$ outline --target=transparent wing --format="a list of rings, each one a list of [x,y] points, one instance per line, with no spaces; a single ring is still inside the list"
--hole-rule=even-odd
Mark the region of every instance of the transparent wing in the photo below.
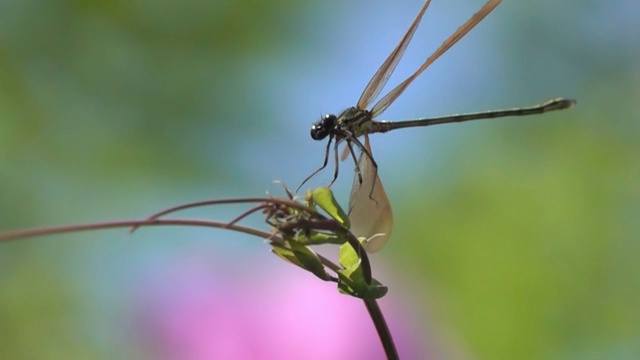
[[[464,36],[496,7],[500,4],[501,0],[489,0],[485,5],[464,24],[455,31],[423,64],[418,70],[386,95],[372,108],[371,112],[373,118],[380,114],[390,106],[419,75],[429,66]]]
[[[363,110],[377,97],[393,72],[406,49],[416,30],[431,0],[427,0],[411,26],[398,44],[374,75],[366,87],[357,103],[356,107]]]
[[[358,176],[355,175],[349,203],[349,217],[351,224],[351,230],[354,235],[358,237],[364,237],[368,240],[364,247],[368,252],[374,252],[380,250],[390,237],[393,223],[393,217],[390,203],[385,192],[382,184],[377,174],[377,170],[367,155],[363,152],[361,152],[358,163],[362,176],[362,183],[360,183]],[[365,135],[365,146],[371,155],[371,150],[368,136]]]
[[[349,156],[350,152],[350,151],[349,147],[345,145],[345,146],[340,157],[340,160],[343,161]]]

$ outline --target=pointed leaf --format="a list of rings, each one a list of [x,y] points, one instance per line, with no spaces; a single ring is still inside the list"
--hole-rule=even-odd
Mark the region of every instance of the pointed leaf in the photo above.
[[[272,253],[287,261],[314,274],[319,278],[326,281],[331,280],[331,277],[327,274],[321,261],[317,254],[308,247],[301,244],[295,241],[289,241],[291,248],[289,248],[279,245],[273,245]]]
[[[279,245],[272,244],[273,247],[271,251],[276,255],[286,261],[303,268],[302,264],[296,257],[293,250],[290,249]]]
[[[341,223],[344,227],[349,228],[350,224],[348,216],[344,211],[339,205],[330,189],[326,187],[321,187],[313,190],[311,195],[312,201],[316,204],[322,209],[330,216],[334,219]]]
[[[342,237],[334,234],[330,234],[321,232],[312,231],[309,236],[299,236],[295,239],[300,243],[306,245],[335,244],[340,245],[344,244],[346,240]]]
[[[297,259],[302,265],[303,268],[311,272],[321,279],[325,280],[329,280],[330,278],[326,272],[324,266],[321,261],[317,254],[310,248],[295,241],[291,241],[290,244],[293,251]]]
[[[356,252],[350,244],[345,244],[341,246],[339,260],[344,269],[338,271],[339,281],[338,288],[341,293],[364,299],[375,299],[383,297],[389,289],[373,278],[371,284],[368,285],[364,277],[360,259]]]

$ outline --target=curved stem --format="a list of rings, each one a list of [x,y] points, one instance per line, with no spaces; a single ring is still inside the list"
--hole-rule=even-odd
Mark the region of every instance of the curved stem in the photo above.
[[[133,220],[106,222],[76,225],[53,227],[38,229],[22,230],[4,233],[0,234],[0,242],[20,239],[24,238],[75,232],[108,229],[128,227],[155,226],[199,226],[233,230],[263,238],[267,238],[272,237],[272,234],[251,228],[237,225],[230,225],[227,223],[205,220],[166,219],[159,220]]]
[[[264,205],[259,205],[252,208],[243,213],[235,218],[229,222],[228,221],[228,226],[231,226],[237,223],[248,216],[256,212],[269,207],[269,205],[263,204]]]
[[[237,198],[233,199],[210,200],[188,203],[172,207],[153,214],[146,220],[154,220],[167,214],[191,208],[214,205],[229,204],[252,203],[257,202],[274,203],[289,206],[314,213],[316,212],[316,210],[292,200],[272,198]]]
[[[171,207],[153,214],[147,218],[147,221],[153,221],[163,216],[179,211],[197,207],[230,204],[253,203],[275,203],[293,207],[304,211],[308,211],[311,213],[316,213],[316,210],[292,200],[272,198],[230,198],[232,199],[209,200],[187,203],[180,205]],[[129,232],[134,233],[138,226],[132,226]]]
[[[363,300],[376,329],[382,343],[387,359],[397,360],[399,358],[393,339],[385,319],[379,306],[375,299],[365,299]]]
[[[118,228],[135,228],[147,226],[196,226],[232,230],[266,239],[275,242],[282,243],[283,239],[275,238],[272,234],[251,228],[233,224],[204,220],[166,219],[157,219],[155,220],[135,220],[117,221],[64,226],[13,231],[13,232],[0,233],[0,242],[12,241],[26,238],[85,231],[113,229]],[[328,259],[318,254],[323,265],[337,273],[341,268]]]
[[[187,203],[171,207],[153,214],[146,219],[153,220],[162,216],[175,212],[191,208],[213,205],[229,204],[250,203],[263,202],[273,200],[269,198],[237,198],[233,199],[207,200]]]

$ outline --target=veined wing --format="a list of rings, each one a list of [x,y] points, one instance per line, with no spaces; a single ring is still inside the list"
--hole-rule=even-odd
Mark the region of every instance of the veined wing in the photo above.
[[[358,237],[365,237],[368,241],[363,245],[367,252],[374,252],[380,250],[389,239],[393,223],[393,216],[391,206],[376,169],[371,160],[364,152],[361,152],[358,162],[362,177],[362,182],[361,184],[357,175],[354,178],[349,204],[349,217],[351,224],[351,232]],[[365,135],[365,147],[371,155],[371,150],[368,136]]]
[[[393,72],[404,53],[418,26],[431,0],[427,0],[411,26],[396,47],[390,54],[373,76],[368,84],[365,88],[356,106],[359,109],[364,110],[379,94]]]
[[[419,75],[429,66],[463,37],[485,17],[496,7],[501,3],[501,0],[489,0],[485,5],[464,24],[460,27],[447,39],[443,43],[423,64],[418,70],[386,95],[377,103],[374,106],[371,111],[374,118],[388,108]]]

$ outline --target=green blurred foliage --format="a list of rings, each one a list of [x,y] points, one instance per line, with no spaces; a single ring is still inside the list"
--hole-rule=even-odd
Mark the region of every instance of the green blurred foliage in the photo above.
[[[405,204],[411,216],[398,220],[396,236],[409,251],[398,250],[400,256],[411,261],[418,271],[429,275],[435,293],[442,295],[441,306],[447,310],[449,320],[467,336],[472,348],[487,358],[580,358],[584,355],[609,358],[621,352],[631,358],[640,351],[637,341],[640,321],[640,264],[635,260],[640,250],[638,218],[640,214],[638,185],[640,181],[637,163],[638,146],[615,134],[603,136],[602,128],[586,126],[581,131],[567,124],[551,134],[518,138],[515,131],[494,139],[495,148],[479,147],[472,160],[457,153],[452,161],[465,165],[454,184],[437,194],[431,194],[419,202],[407,200]],[[557,114],[558,120],[571,115]],[[504,148],[515,149],[507,153]]]
[[[519,26],[513,36],[519,45],[506,51],[516,71],[528,70],[557,72],[558,80],[577,78],[577,107],[569,111],[550,114],[551,119],[542,126],[535,121],[516,122],[454,150],[445,163],[431,171],[435,174],[448,174],[451,182],[423,194],[405,193],[395,213],[411,214],[397,220],[395,241],[401,242],[395,255],[410,263],[415,270],[428,276],[430,286],[420,289],[425,297],[435,300],[442,312],[437,317],[463,335],[472,352],[485,359],[635,359],[640,352],[640,261],[640,155],[640,87],[640,53],[632,40],[623,45],[636,31],[617,38],[618,44],[605,43],[575,31],[576,23],[550,22],[541,27],[539,18],[518,19]],[[544,58],[547,53],[536,47],[542,37],[556,48],[557,67],[545,68]],[[532,79],[514,82],[513,87],[536,89],[546,86]],[[409,182],[405,188],[420,189],[422,184]],[[596,31],[605,25],[604,21],[591,24]],[[569,74],[557,71],[564,67]]]
[[[303,8],[296,1],[109,1],[6,1],[0,4],[0,176],[0,230],[128,216],[114,209],[132,208],[168,188],[184,188],[196,176],[206,177],[211,186],[224,181],[224,163],[208,163],[192,154],[205,151],[205,134],[213,133],[220,123],[234,121],[237,131],[260,130],[247,114],[246,98],[261,106],[260,101],[251,91],[251,79],[245,75],[245,64],[278,55],[281,37],[297,28],[295,12]],[[98,292],[109,284],[85,284],[82,279],[96,251],[96,241],[76,242],[79,238],[98,240],[97,236],[53,237],[45,242],[2,243],[0,259],[0,359],[61,359],[138,358],[143,356],[128,318],[95,300]],[[213,139],[221,149],[235,138],[230,132]],[[123,262],[123,255],[118,253],[113,265]],[[115,303],[126,302],[124,293]],[[193,138],[203,139],[199,146]]]
[[[2,347],[0,351],[4,358],[21,359],[59,359],[67,357],[76,358],[103,358],[90,345],[89,332],[77,331],[88,325],[80,315],[83,311],[78,289],[72,288],[73,284],[66,281],[55,270],[57,266],[46,257],[30,252],[29,256],[17,261],[20,257],[15,254],[12,261],[10,257],[2,256],[3,261],[0,294],[2,310],[0,314],[0,335]],[[5,244],[4,252],[12,252],[11,245]]]

